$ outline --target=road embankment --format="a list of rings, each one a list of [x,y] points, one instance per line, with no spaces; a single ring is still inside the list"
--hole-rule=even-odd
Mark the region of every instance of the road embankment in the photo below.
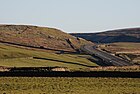
[[[128,66],[133,65],[131,63],[120,58],[112,55],[111,54],[100,50],[95,47],[97,46],[91,45],[85,45],[81,47],[81,49],[82,51],[95,57],[95,56],[99,58],[100,58],[101,63],[100,61],[101,64],[99,65],[112,66]]]

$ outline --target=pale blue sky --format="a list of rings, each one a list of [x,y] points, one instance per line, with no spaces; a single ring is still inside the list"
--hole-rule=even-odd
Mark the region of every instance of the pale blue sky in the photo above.
[[[28,24],[44,26],[55,27],[60,29],[66,32],[90,32],[106,30],[119,28],[132,27],[139,27],[140,25],[140,0],[0,0],[0,24]]]

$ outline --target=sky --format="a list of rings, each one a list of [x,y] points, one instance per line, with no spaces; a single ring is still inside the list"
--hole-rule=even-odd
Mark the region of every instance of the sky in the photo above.
[[[0,0],[0,24],[16,24],[33,25],[50,27],[54,27],[62,30],[65,32],[72,33],[76,32],[75,33],[79,32],[82,33],[95,32],[109,30],[123,28],[129,28],[140,27],[140,0]]]

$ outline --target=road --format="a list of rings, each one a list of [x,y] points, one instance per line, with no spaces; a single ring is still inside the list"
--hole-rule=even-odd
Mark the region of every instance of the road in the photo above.
[[[93,55],[102,59],[102,63],[104,63],[104,65],[111,66],[126,66],[133,65],[131,63],[120,58],[116,56],[112,55],[109,53],[103,51],[96,48],[96,46],[90,45],[85,45],[81,47],[81,50],[91,55]]]

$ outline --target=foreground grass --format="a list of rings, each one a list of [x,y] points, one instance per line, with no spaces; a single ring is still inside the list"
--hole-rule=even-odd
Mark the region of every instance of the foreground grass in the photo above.
[[[1,77],[0,80],[0,94],[4,94],[2,93],[9,94],[140,94],[140,79],[134,78],[135,79],[127,78],[55,78],[35,77],[31,78],[25,77]]]
[[[37,50],[27,49],[19,48],[3,44],[0,44],[0,66],[17,67],[46,67],[51,66],[51,67],[55,66],[68,67],[70,69],[74,69],[87,68],[87,66],[97,66],[96,64],[85,58],[82,58],[85,56],[78,54],[57,54],[50,52]],[[32,57],[36,57],[43,58],[45,59],[36,59]]]

